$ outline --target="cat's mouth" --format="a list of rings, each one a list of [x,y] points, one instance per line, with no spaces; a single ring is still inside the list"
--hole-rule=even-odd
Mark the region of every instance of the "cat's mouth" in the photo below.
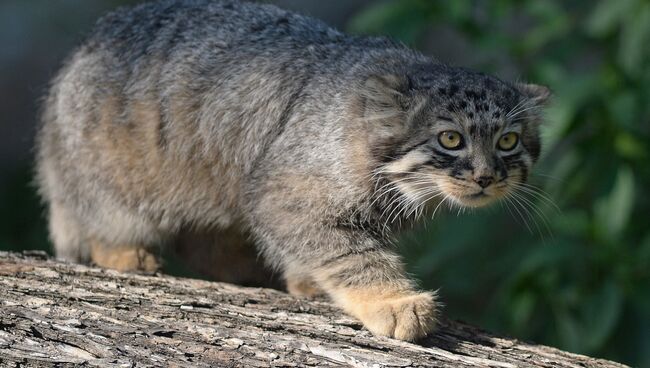
[[[466,195],[466,197],[470,198],[471,199],[475,199],[479,198],[486,197],[489,195],[483,191],[485,190],[482,190],[478,192],[473,194]]]
[[[470,207],[482,207],[491,204],[504,196],[506,191],[505,188],[492,185],[486,188],[468,188],[467,186],[452,188],[447,187],[449,195],[460,205]]]
[[[469,180],[462,180],[450,179],[440,181],[436,183],[439,189],[449,197],[449,198],[458,205],[468,207],[481,207],[489,205],[506,196],[509,189],[507,181],[501,180],[485,187],[482,187]]]
[[[411,198],[413,202],[428,202],[433,209],[440,203],[456,204],[462,207],[483,207],[493,203],[502,198],[507,194],[508,190],[507,185],[503,184],[491,185],[487,187],[483,188],[464,181],[454,180],[440,180],[432,183],[422,181],[413,183],[406,181],[399,181],[396,183],[401,192],[406,194]],[[431,190],[431,183],[435,189]]]
[[[494,193],[489,193],[484,190],[481,190],[472,194],[453,195],[457,202],[458,202],[462,205],[470,207],[480,207],[485,206],[497,200],[500,196]]]

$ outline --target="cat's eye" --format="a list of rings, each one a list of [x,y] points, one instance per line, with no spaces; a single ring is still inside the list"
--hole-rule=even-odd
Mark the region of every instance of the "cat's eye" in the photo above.
[[[462,148],[462,144],[463,142],[462,137],[459,132],[453,131],[444,131],[438,135],[438,140],[441,146],[447,149],[456,150]]]
[[[517,133],[513,132],[509,132],[501,136],[498,142],[498,148],[501,150],[505,151],[509,151],[515,148],[517,144],[519,139],[519,135]]]

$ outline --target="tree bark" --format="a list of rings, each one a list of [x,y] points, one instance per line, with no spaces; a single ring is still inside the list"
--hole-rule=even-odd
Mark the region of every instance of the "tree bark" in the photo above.
[[[462,323],[442,319],[436,332],[416,344],[373,336],[357,321],[343,314],[325,300],[298,299],[276,290],[240,287],[228,284],[158,275],[123,274],[114,271],[54,261],[41,252],[12,253],[0,252],[0,367],[42,366],[145,367],[161,366],[182,367],[269,367],[341,366],[364,367],[625,367],[620,364],[569,353],[556,349],[493,335]]]

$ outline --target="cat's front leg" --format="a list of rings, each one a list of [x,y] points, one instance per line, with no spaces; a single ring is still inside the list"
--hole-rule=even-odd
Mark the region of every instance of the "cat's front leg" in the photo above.
[[[310,295],[322,291],[347,313],[357,318],[374,334],[412,341],[424,336],[434,328],[436,317],[435,294],[418,290],[413,281],[407,275],[399,256],[391,250],[387,240],[375,231],[365,230],[359,227],[343,225],[336,217],[340,212],[331,211],[337,206],[330,200],[338,193],[331,193],[332,183],[325,182],[319,177],[306,176],[296,177],[295,173],[267,174],[266,180],[251,187],[246,222],[265,260],[283,272],[289,291],[299,295]]]
[[[435,293],[418,291],[407,277],[398,257],[389,250],[378,247],[334,255],[327,261],[313,264],[313,276],[319,286],[328,293],[338,306],[351,315],[361,320],[365,327],[375,334],[392,337],[398,339],[412,341],[424,336],[434,328],[436,317]]]
[[[302,288],[295,288],[295,284],[301,282],[296,278],[297,274],[308,284],[330,296],[335,303],[347,313],[357,318],[374,334],[412,341],[424,336],[434,328],[436,317],[435,293],[419,291],[405,273],[400,258],[379,240],[361,231],[347,228],[303,228],[299,231],[281,235],[274,231],[265,231],[264,251],[268,256],[281,263],[290,291],[297,290],[299,295],[305,295]]]

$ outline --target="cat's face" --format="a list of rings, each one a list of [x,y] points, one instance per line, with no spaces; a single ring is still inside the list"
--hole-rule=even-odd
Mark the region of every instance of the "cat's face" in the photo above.
[[[373,150],[380,163],[374,177],[383,180],[375,195],[400,202],[404,208],[416,208],[426,202],[435,203],[445,202],[470,207],[483,206],[507,195],[523,185],[533,164],[540,154],[540,142],[538,130],[540,109],[549,96],[548,88],[532,85],[512,85],[488,76],[459,69],[451,69],[452,73],[438,73],[427,78],[426,74],[406,79],[392,75],[380,77],[366,83],[366,121],[374,131]]]

